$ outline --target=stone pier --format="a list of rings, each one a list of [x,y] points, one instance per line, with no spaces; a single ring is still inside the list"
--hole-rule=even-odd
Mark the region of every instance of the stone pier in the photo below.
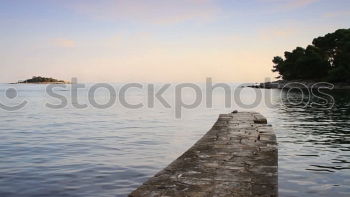
[[[267,119],[260,114],[253,112],[240,112],[220,115],[217,121],[210,131],[206,134],[192,147],[167,167],[130,194],[129,197],[156,197],[160,196],[169,197],[242,197],[258,196],[267,197],[271,197],[278,196],[278,153],[276,137],[271,126],[267,124]]]

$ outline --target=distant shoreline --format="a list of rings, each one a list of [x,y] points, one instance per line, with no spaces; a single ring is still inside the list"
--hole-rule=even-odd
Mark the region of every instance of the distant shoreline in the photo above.
[[[295,88],[306,89],[322,89],[343,90],[350,90],[350,84],[348,83],[334,83],[324,82],[296,80],[287,81],[285,80],[280,80],[278,81],[261,83],[247,86],[244,87],[247,87],[259,89],[291,89]],[[334,86],[332,89],[332,85]]]
[[[14,83],[9,83],[12,84],[70,84],[71,82],[63,80],[59,80],[57,79],[44,77],[38,76],[34,76],[30,79],[24,80],[19,80],[18,82]]]
[[[71,82],[33,82],[29,83],[23,82],[17,82],[15,83],[8,83],[11,84],[37,84],[41,85],[50,84],[71,84]]]

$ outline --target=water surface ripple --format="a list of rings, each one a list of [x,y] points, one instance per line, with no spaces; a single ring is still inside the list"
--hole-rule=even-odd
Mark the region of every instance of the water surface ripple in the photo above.
[[[154,108],[126,109],[117,104],[110,108],[102,110],[89,107],[85,109],[75,109],[70,105],[63,109],[48,109],[43,104],[47,102],[58,102],[44,93],[45,86],[33,85],[13,85],[1,84],[0,89],[0,101],[12,104],[18,101],[5,99],[5,90],[11,86],[19,90],[19,100],[26,98],[30,104],[20,111],[10,112],[0,111],[0,197],[43,196],[125,196],[184,152],[209,130],[220,113],[226,113],[231,110],[224,107],[224,94],[217,90],[214,97],[214,107],[208,110],[204,105],[192,110],[185,110],[181,119],[175,119],[174,111],[161,106],[158,102]],[[331,92],[336,100],[336,106],[330,110],[320,107],[308,107],[304,108],[300,105],[290,105],[285,102],[285,94],[279,90],[261,90],[266,94],[271,94],[273,103],[278,105],[274,107],[267,107],[263,102],[250,110],[258,111],[266,116],[275,129],[279,144],[279,192],[281,196],[350,196],[350,94],[346,92]],[[131,90],[127,97],[132,102],[144,101],[143,92]],[[241,97],[243,101],[250,102],[256,90],[248,89],[243,91]],[[82,90],[78,95],[81,103],[87,102],[86,91]],[[95,97],[102,102],[107,98],[103,92]],[[297,101],[302,95],[296,91],[291,97]],[[69,91],[63,91],[59,93],[69,96]],[[170,92],[165,97],[174,98]],[[236,105],[236,109],[243,110]]]

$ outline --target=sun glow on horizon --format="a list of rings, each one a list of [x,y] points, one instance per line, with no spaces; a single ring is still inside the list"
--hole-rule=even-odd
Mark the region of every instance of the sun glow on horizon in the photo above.
[[[350,2],[343,0],[328,1],[322,0],[254,0],[250,1],[208,0],[180,0],[176,1],[164,0],[137,0],[133,1],[119,0],[96,0],[54,1],[34,0],[30,1],[3,1],[0,6],[0,25],[4,28],[0,33],[0,55],[2,72],[0,82],[11,82],[37,75],[48,76],[68,80],[73,76],[84,82],[200,82],[209,77],[221,82],[261,82],[267,77],[274,78],[275,74],[271,72],[273,56],[282,55],[284,51],[300,46],[304,47],[311,43],[312,39],[340,28],[349,28],[350,14],[345,8],[350,6]]]

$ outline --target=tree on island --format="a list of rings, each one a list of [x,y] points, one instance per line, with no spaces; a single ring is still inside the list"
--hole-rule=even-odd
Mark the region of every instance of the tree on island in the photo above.
[[[274,57],[273,62],[274,64],[272,72],[278,72],[280,76],[277,78],[281,78],[285,80],[307,80],[337,82],[350,82],[350,29],[340,29],[335,32],[328,34],[323,37],[319,37],[313,40],[313,43],[306,48],[298,47],[291,52],[286,51],[283,58],[279,56]]]
[[[47,78],[39,76],[34,76],[30,79],[28,79],[24,81],[20,82],[21,83],[63,83],[66,81],[60,80],[59,80],[51,78]]]

